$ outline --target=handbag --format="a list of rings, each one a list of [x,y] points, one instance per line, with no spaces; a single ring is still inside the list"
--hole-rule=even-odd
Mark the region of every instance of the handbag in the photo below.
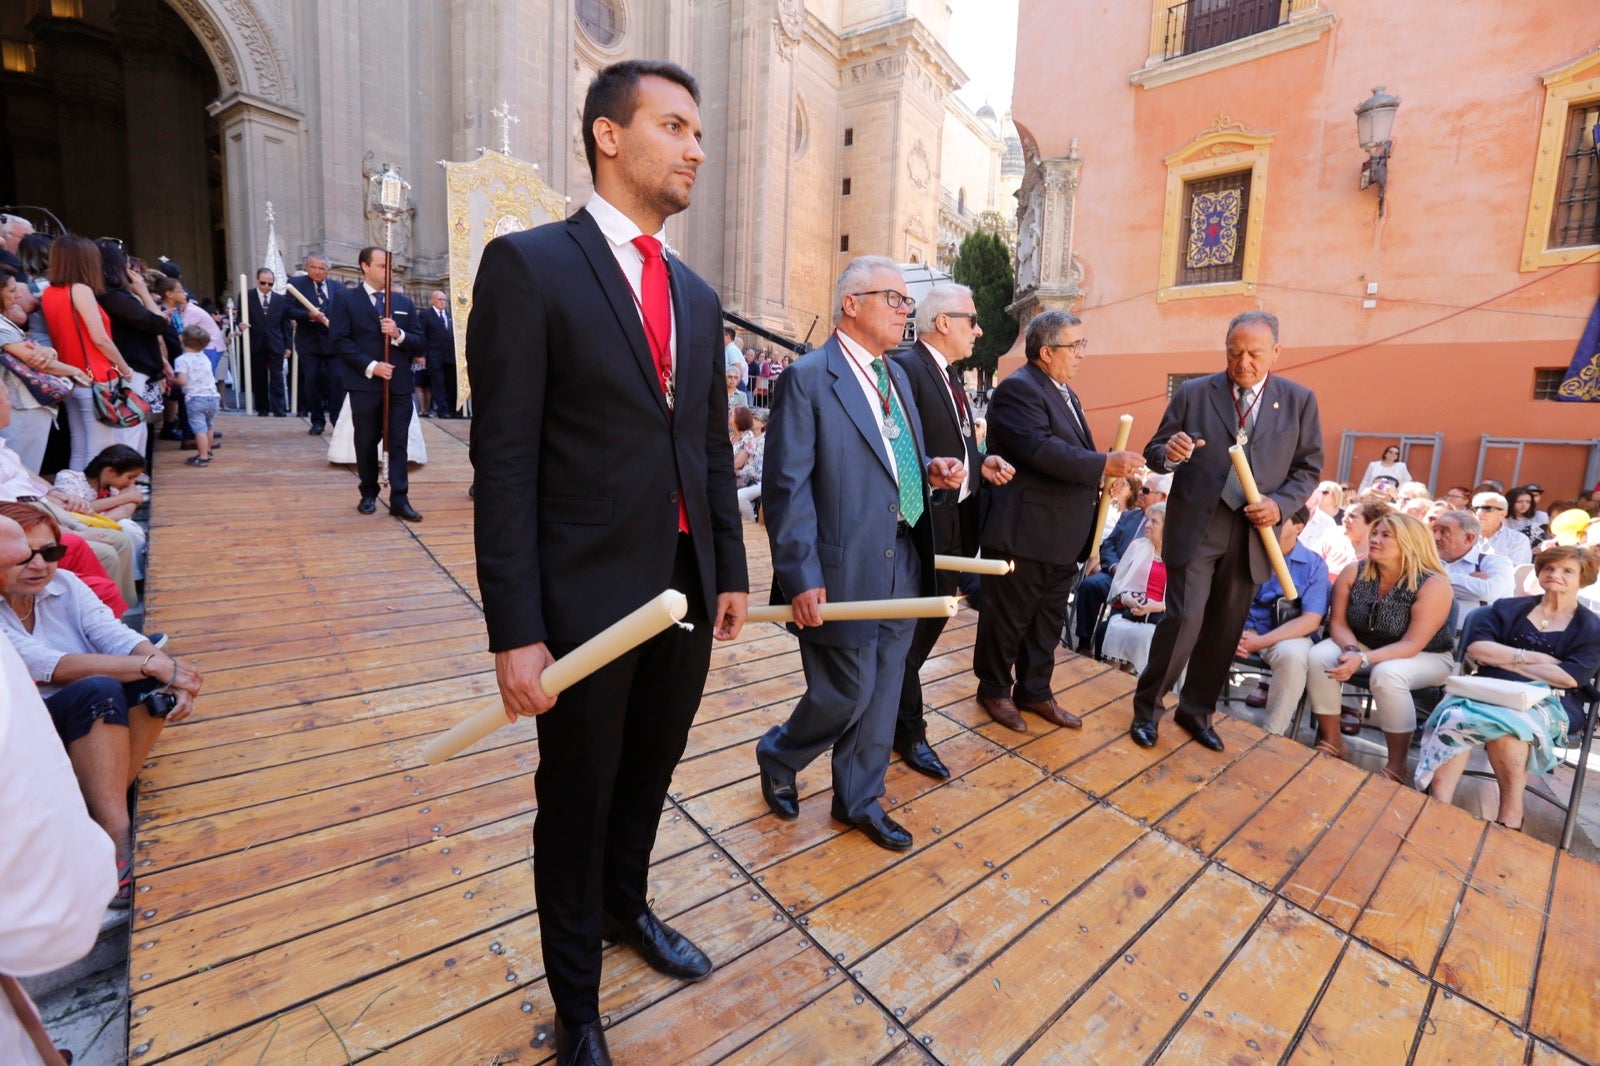
[[[1551,696],[1551,689],[1546,685],[1471,675],[1460,675],[1447,678],[1444,687],[1448,694],[1469,700],[1519,711],[1527,711]]]
[[[152,414],[151,404],[140,395],[131,391],[121,377],[91,383],[94,412],[98,421],[115,428],[129,428],[143,424]],[[81,322],[76,309],[72,308],[72,317],[84,359],[84,370],[92,376]]]
[[[60,403],[71,391],[74,385],[72,380],[37,370],[10,353],[0,349],[0,366],[18,378],[37,402],[44,406],[52,406]]]

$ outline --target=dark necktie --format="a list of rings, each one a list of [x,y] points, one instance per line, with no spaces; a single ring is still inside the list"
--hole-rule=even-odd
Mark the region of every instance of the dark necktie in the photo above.
[[[261,309],[264,315],[267,312],[269,299],[268,295],[264,294],[260,297]]]
[[[315,283],[315,288],[316,300],[319,307],[324,306],[327,298],[323,283]]]
[[[374,309],[382,316],[384,311],[383,300],[383,293],[375,290],[372,294]]]
[[[959,421],[964,428],[969,427],[970,423],[964,391],[960,385],[957,373],[953,367],[947,367],[946,375]]]

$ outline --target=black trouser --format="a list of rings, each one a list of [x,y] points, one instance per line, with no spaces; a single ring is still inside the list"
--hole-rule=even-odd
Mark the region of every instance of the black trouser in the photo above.
[[[428,376],[432,387],[431,412],[436,416],[449,417],[455,413],[456,404],[455,363],[453,358],[428,360]]]
[[[893,745],[899,750],[925,739],[925,724],[920,669],[926,662],[948,622],[948,617],[919,619],[913,632],[902,683]],[[956,596],[959,576],[956,572],[935,571],[935,594],[942,596]]]
[[[1048,700],[1053,692],[1051,682],[1055,654],[1064,626],[1067,603],[1077,569],[1076,564],[1057,564],[1017,557],[1012,574],[986,577],[984,583],[986,602],[979,618],[974,656],[974,669],[979,681],[978,694],[987,698],[1010,697],[1031,702]]]
[[[648,867],[666,793],[700,701],[711,656],[711,626],[698,591],[701,587],[691,538],[680,533],[671,587],[689,591],[688,630],[674,626],[563,692],[554,708],[538,718],[539,762],[535,778],[538,808],[534,829],[534,878],[543,956],[549,989],[561,1019],[572,1028],[598,1019],[602,914],[627,922],[646,910]],[[560,657],[575,645],[550,643],[550,651]]]
[[[1139,678],[1134,697],[1134,720],[1157,721],[1161,717],[1162,700],[1188,665],[1176,713],[1208,725],[1226,681],[1256,586],[1250,571],[1250,538],[1258,536],[1243,514],[1219,503],[1194,554],[1180,566],[1168,565],[1164,610],[1153,637],[1149,660]]]
[[[1098,616],[1108,597],[1113,576],[1104,569],[1085,578],[1078,584],[1075,603],[1075,626],[1076,646],[1078,650],[1085,651],[1094,643]]]
[[[265,350],[252,353],[251,366],[251,380],[254,410],[259,413],[285,413],[288,409],[286,381],[284,375],[284,358],[282,354]]]
[[[384,444],[383,418],[388,417],[387,451],[391,508],[408,498],[408,433],[414,407],[410,392],[398,393],[388,388],[388,383],[384,381],[385,389],[381,392],[371,390],[353,391],[348,394],[353,421],[353,438],[356,454],[360,491],[363,497],[377,496],[379,487],[379,447]]]
[[[338,357],[334,354],[300,351],[300,403],[303,413],[308,415],[313,427],[322,427],[327,423],[337,422],[345,397]]]

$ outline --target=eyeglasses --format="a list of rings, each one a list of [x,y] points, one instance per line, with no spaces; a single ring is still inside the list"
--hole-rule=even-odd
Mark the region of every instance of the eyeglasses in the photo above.
[[[36,556],[47,563],[57,563],[63,558],[66,552],[65,546],[59,543],[51,543],[31,551],[27,557],[11,565],[21,567],[29,565]]]
[[[1138,489],[1138,495],[1153,495],[1157,491],[1146,487],[1142,487]]]
[[[944,312],[944,317],[955,319],[965,319],[970,321],[975,324],[978,318],[977,313],[955,312]]]
[[[1044,345],[1040,347],[1068,350],[1076,354],[1085,352],[1088,343],[1087,338],[1082,338],[1077,341],[1070,344],[1060,344]]]
[[[849,294],[858,297],[874,295],[884,295],[886,304],[892,309],[899,309],[904,307],[908,313],[914,311],[916,304],[915,299],[896,290],[870,290]]]
[[[1506,509],[1501,507],[1485,505],[1472,507],[1472,510],[1478,512],[1494,512],[1505,511]]]
[[[270,288],[274,283],[270,280],[261,280],[257,282],[259,288],[260,287]]]

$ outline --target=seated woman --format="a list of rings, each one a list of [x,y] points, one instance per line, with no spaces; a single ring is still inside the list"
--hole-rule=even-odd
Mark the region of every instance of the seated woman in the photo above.
[[[50,500],[90,524],[113,523],[127,533],[133,548],[136,579],[142,577],[146,542],[146,530],[132,519],[144,496],[134,483],[146,468],[145,459],[139,451],[125,444],[114,444],[105,449],[89,462],[83,472],[65,469],[58,472],[49,495]]]
[[[1343,520],[1343,529],[1358,563],[1367,559],[1368,541],[1372,525],[1393,510],[1387,503],[1375,498],[1364,497],[1346,508]]]
[[[1117,566],[1108,596],[1112,613],[1100,638],[1100,657],[1129,669],[1136,674],[1141,673],[1147,661],[1156,623],[1163,610],[1167,571],[1161,558],[1166,504],[1157,502],[1146,509],[1142,532],[1130,544]]]
[[[1546,684],[1556,691],[1526,712],[1454,696],[1443,701],[1428,719],[1416,773],[1417,788],[1426,788],[1435,799],[1450,803],[1473,748],[1483,746],[1499,787],[1498,823],[1512,829],[1522,828],[1524,792],[1528,776],[1547,774],[1559,764],[1554,749],[1570,733],[1580,732],[1585,725],[1583,701],[1600,660],[1600,618],[1578,603],[1578,591],[1600,574],[1600,557],[1579,547],[1556,546],[1541,552],[1534,562],[1543,595],[1502,598],[1475,615],[1464,636],[1467,657],[1476,662],[1480,676]]]
[[[1348,566],[1334,585],[1328,638],[1311,649],[1306,693],[1321,736],[1316,749],[1337,759],[1346,756],[1339,720],[1342,685],[1359,670],[1368,670],[1378,725],[1385,735],[1388,757],[1382,774],[1395,782],[1408,782],[1407,757],[1417,720],[1412,690],[1441,685],[1453,668],[1453,593],[1428,527],[1412,517],[1393,512],[1372,523],[1367,561]]]
[[[131,843],[127,793],[166,721],[179,722],[190,715],[203,680],[198,669],[158,650],[144,635],[122,625],[79,579],[56,566],[63,554],[59,527],[51,515],[28,505],[3,504],[0,513],[22,524],[32,555],[0,574],[0,630],[14,645],[38,685],[76,775],[90,814],[112,839],[118,863],[119,901],[129,899]]]
[[[1545,539],[1549,520],[1547,516],[1537,510],[1537,503],[1531,491],[1525,487],[1516,487],[1507,492],[1508,512],[1503,524],[1508,527],[1522,533],[1529,538],[1530,543],[1536,546]]]

